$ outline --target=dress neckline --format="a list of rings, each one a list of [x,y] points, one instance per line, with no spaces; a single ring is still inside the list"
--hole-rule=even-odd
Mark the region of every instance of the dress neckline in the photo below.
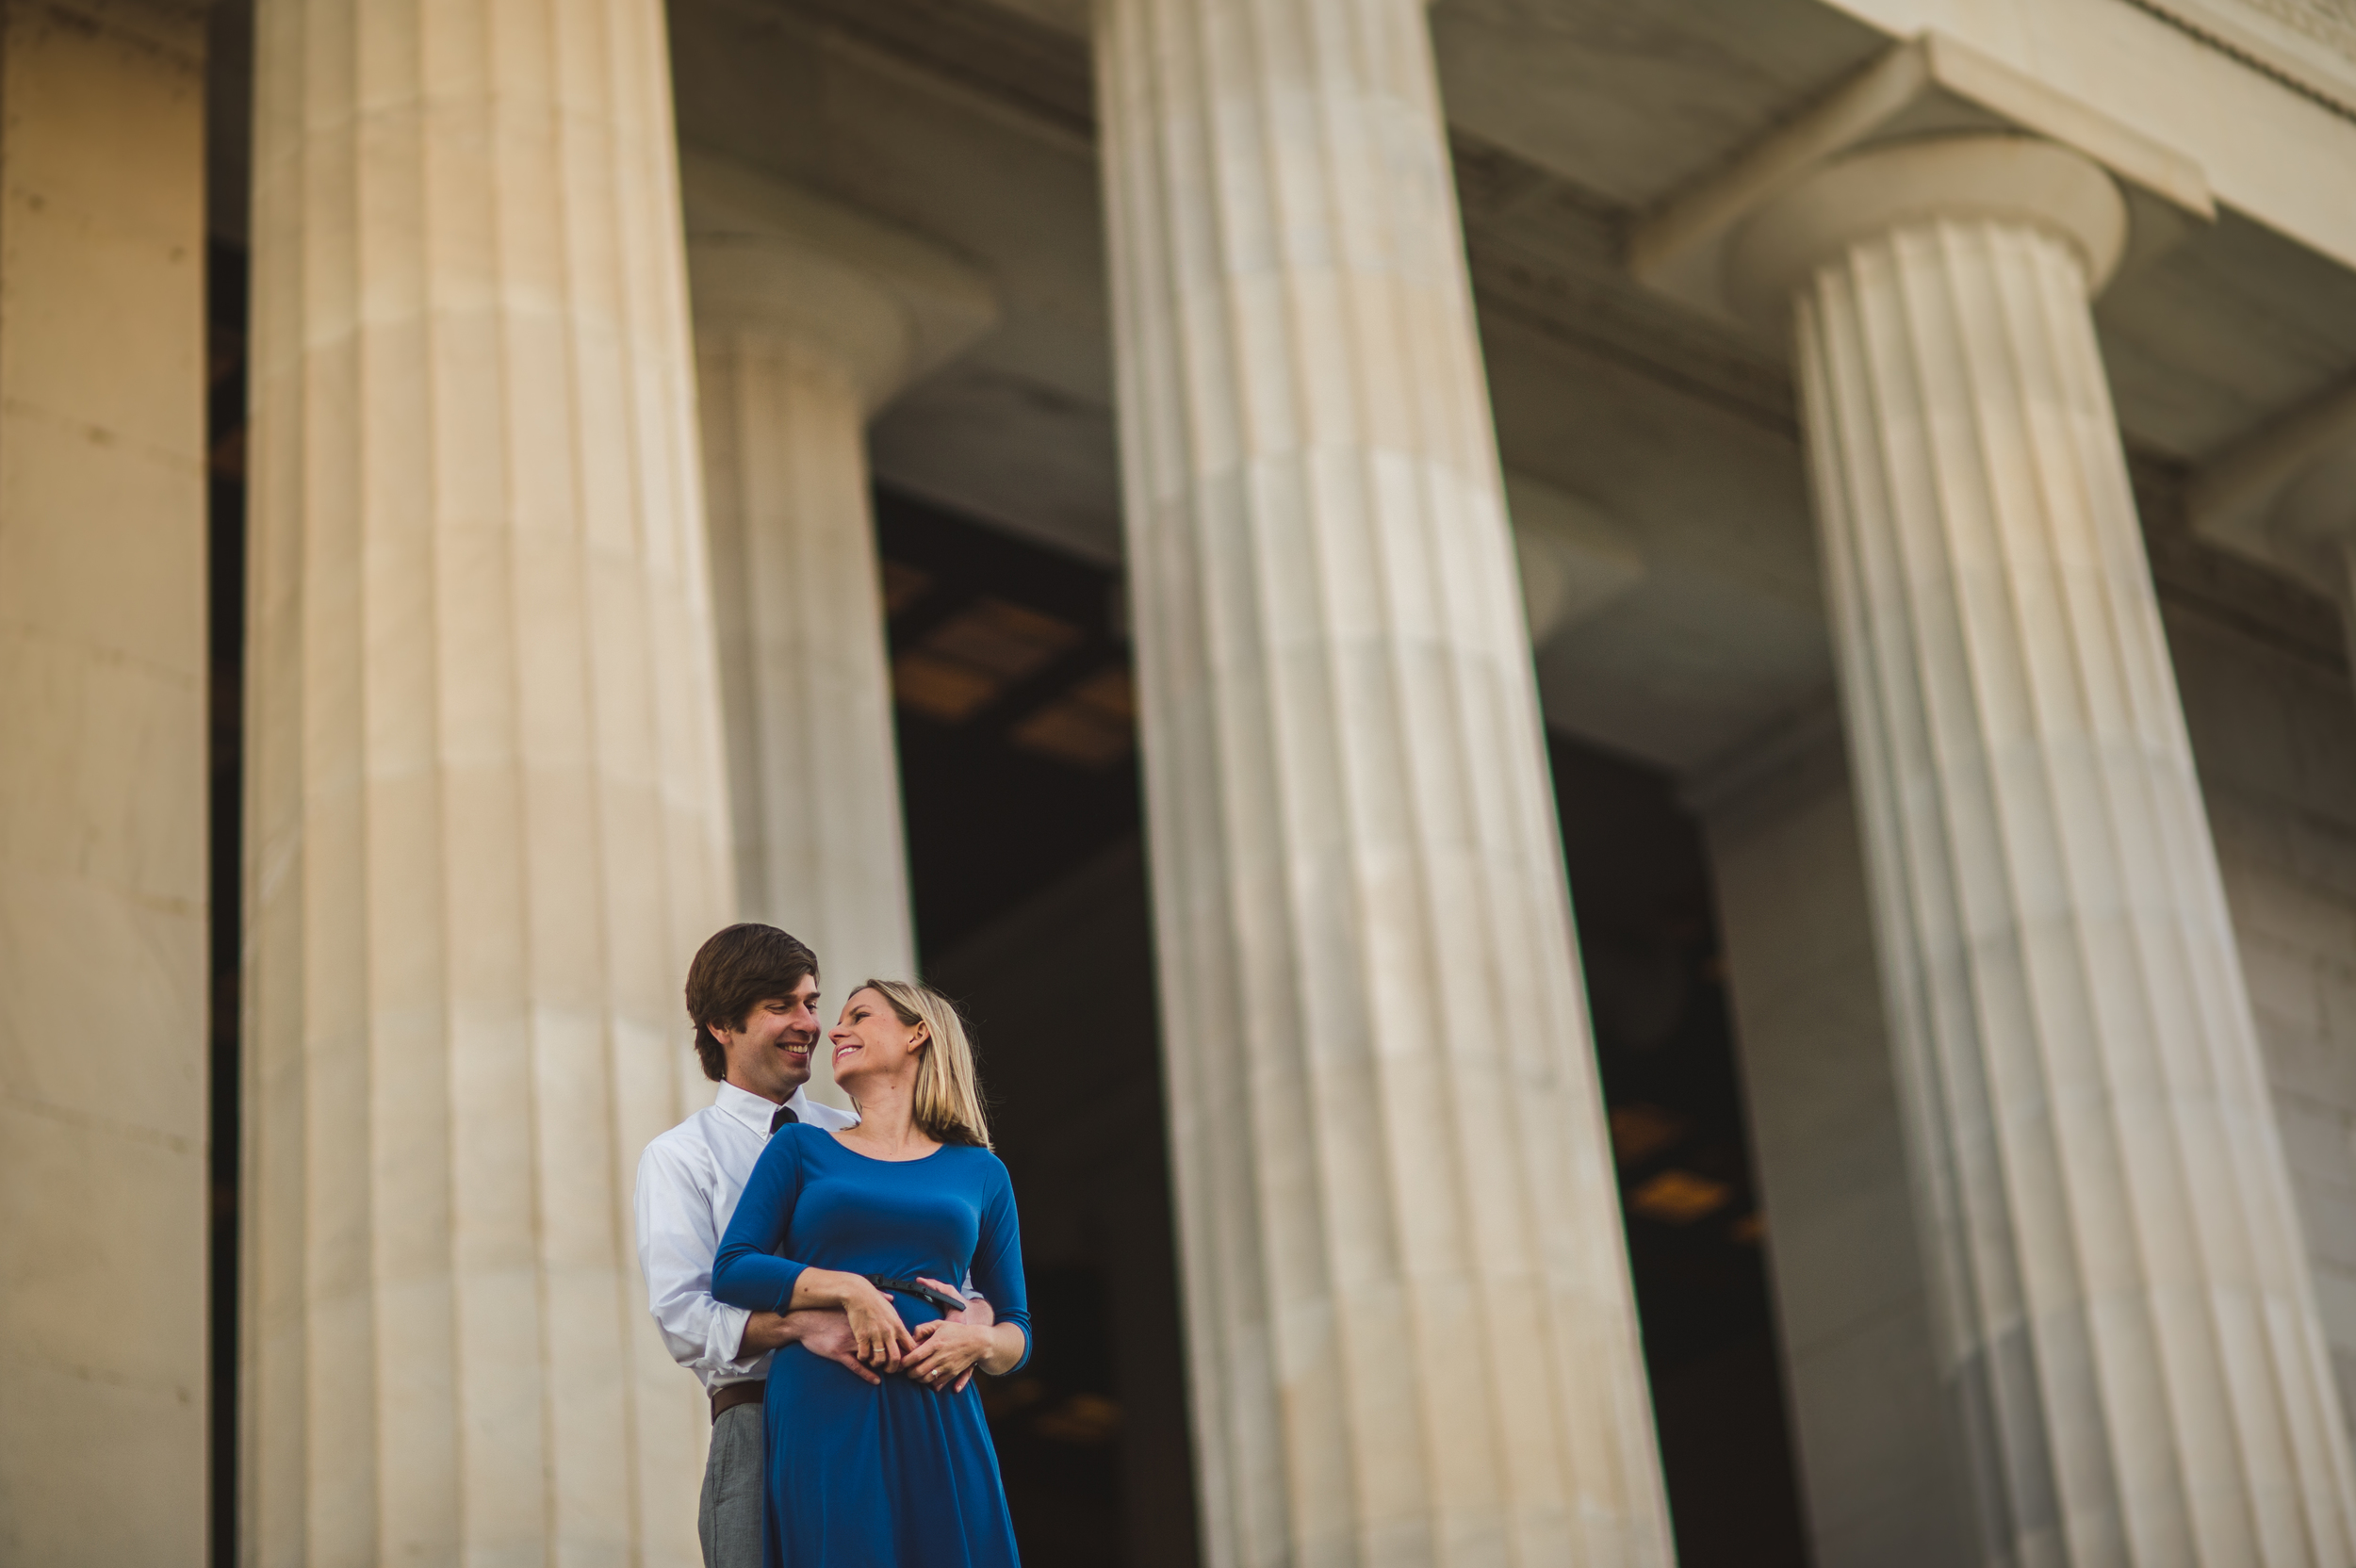
[[[839,1129],[826,1129],[826,1135],[837,1147],[858,1158],[875,1164],[908,1165],[923,1163],[936,1156],[950,1146],[938,1142],[932,1151],[910,1159],[892,1159],[864,1153],[850,1146],[842,1139]]]

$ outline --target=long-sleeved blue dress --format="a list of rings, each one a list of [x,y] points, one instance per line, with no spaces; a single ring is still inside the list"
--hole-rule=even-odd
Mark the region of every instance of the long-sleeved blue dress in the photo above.
[[[766,1396],[765,1568],[1013,1568],[1018,1558],[1000,1472],[975,1386],[959,1395],[934,1391],[895,1373],[872,1386],[835,1362],[789,1348],[773,1357]],[[1028,1360],[1030,1330],[1015,1204],[1008,1174],[995,1155],[981,1148],[948,1145],[921,1159],[894,1163],[860,1155],[814,1125],[788,1124],[772,1137],[749,1178],[715,1259],[712,1291],[720,1301],[754,1310],[786,1311],[801,1271],[815,1266],[902,1280],[971,1281],[1004,1323],[1022,1327]],[[941,1315],[920,1298],[894,1293],[893,1303],[910,1328]]]

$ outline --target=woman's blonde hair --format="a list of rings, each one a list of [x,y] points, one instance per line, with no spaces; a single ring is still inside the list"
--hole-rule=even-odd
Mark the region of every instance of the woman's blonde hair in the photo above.
[[[912,1099],[912,1119],[918,1128],[940,1142],[991,1147],[973,1049],[960,1015],[947,997],[920,983],[869,978],[858,989],[873,989],[882,996],[905,1027],[926,1029],[930,1042],[920,1057]]]

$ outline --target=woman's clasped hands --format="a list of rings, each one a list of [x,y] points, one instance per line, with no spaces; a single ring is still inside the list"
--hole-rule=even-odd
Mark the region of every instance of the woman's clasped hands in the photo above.
[[[794,1301],[794,1306],[832,1306],[843,1312],[853,1341],[852,1357],[878,1374],[903,1373],[924,1386],[958,1394],[970,1383],[973,1369],[998,1347],[993,1313],[986,1300],[973,1299],[962,1312],[908,1329],[889,1294],[859,1275],[814,1268],[806,1271]],[[952,1298],[962,1294],[937,1280],[922,1279],[917,1282]]]

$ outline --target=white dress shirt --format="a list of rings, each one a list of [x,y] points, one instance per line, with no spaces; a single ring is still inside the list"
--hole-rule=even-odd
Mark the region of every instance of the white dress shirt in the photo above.
[[[716,1250],[756,1162],[768,1141],[776,1103],[723,1081],[712,1104],[652,1140],[642,1153],[636,1179],[634,1204],[638,1250],[654,1318],[674,1359],[697,1375],[709,1392],[729,1383],[767,1377],[769,1352],[737,1361],[749,1310],[716,1302],[710,1291]],[[856,1125],[857,1116],[813,1102],[799,1088],[787,1103],[802,1121],[831,1130]]]

